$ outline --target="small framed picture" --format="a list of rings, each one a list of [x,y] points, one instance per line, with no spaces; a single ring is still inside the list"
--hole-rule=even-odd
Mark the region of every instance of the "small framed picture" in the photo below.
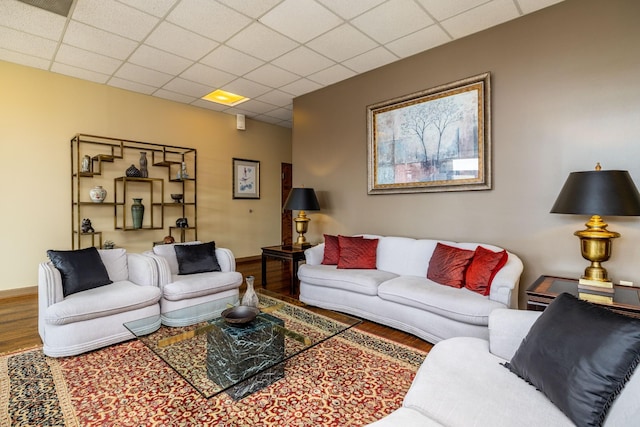
[[[233,158],[233,199],[260,199],[260,162],[246,159]]]

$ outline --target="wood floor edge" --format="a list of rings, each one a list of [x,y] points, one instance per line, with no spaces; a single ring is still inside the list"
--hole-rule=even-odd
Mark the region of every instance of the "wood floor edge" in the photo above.
[[[17,297],[37,295],[37,286],[30,286],[0,291],[0,300],[3,299],[13,298]]]

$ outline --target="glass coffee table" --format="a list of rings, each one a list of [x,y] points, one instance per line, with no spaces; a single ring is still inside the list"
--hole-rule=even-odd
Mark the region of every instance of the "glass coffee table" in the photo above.
[[[240,399],[284,377],[285,373],[285,362],[360,323],[360,319],[332,312],[325,316],[314,313],[302,307],[259,293],[261,313],[251,322],[241,325],[227,323],[221,316],[222,311],[238,304],[237,296],[221,300],[213,308],[209,302],[207,310],[211,319],[190,326],[182,327],[170,327],[164,326],[149,335],[148,326],[159,322],[159,315],[125,323],[124,326],[207,399],[226,391],[233,399]],[[169,313],[178,317],[191,312],[202,312],[203,307],[195,306]]]

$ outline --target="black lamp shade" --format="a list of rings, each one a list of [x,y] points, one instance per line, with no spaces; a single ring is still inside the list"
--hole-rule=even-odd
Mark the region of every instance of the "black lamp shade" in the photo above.
[[[285,210],[303,210],[307,211],[320,210],[320,206],[313,188],[293,188],[290,192],[288,197],[285,202],[284,207]]]
[[[627,171],[613,170],[572,172],[567,179],[551,210],[551,213],[611,216],[640,216],[640,195],[632,179]]]

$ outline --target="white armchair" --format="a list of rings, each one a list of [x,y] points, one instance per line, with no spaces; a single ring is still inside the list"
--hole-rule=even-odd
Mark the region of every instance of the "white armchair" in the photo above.
[[[98,253],[112,283],[69,294],[69,289],[63,289],[63,281],[61,271],[50,261],[39,263],[38,282],[39,316],[38,325],[39,333],[43,343],[43,352],[47,355],[53,357],[71,356],[134,338],[132,334],[122,325],[126,322],[159,315],[160,290],[157,286],[157,272],[153,261],[140,254],[127,254],[125,249],[98,250]],[[161,326],[159,321],[148,326],[148,333],[155,331]],[[81,268],[87,268],[86,264]]]
[[[221,271],[213,271],[190,274],[180,274],[180,268],[175,247],[182,244],[166,244],[154,246],[153,251],[143,253],[155,261],[157,268],[159,286],[162,292],[160,305],[162,324],[169,326],[186,326],[200,322],[211,317],[211,312],[218,311],[222,303],[234,304],[238,302],[239,296],[239,288],[243,280],[242,274],[236,271],[235,257],[229,249],[223,248],[215,248],[215,257]],[[199,241],[186,243],[185,245],[202,245]],[[190,310],[181,310],[189,307],[194,309]]]

